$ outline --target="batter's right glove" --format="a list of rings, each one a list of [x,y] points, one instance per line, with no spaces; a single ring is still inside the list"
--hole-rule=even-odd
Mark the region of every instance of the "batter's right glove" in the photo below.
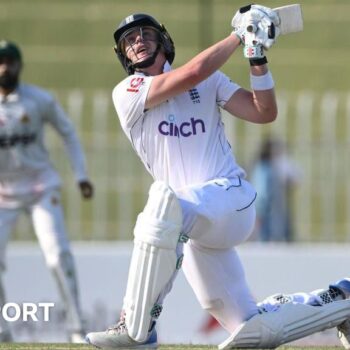
[[[233,29],[233,33],[237,35],[240,38],[241,42],[245,47],[244,52],[245,57],[250,58],[259,58],[263,57],[263,49],[268,50],[275,42],[279,34],[279,28],[280,20],[277,14],[272,9],[259,5],[248,5],[239,9],[234,16],[231,22]]]

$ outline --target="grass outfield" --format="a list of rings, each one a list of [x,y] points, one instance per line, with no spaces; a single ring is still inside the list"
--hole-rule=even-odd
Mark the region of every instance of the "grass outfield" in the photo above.
[[[61,350],[79,349],[84,350],[89,350],[96,349],[95,347],[87,345],[81,345],[65,344],[61,343],[57,344],[39,344],[37,343],[33,344],[29,343],[25,343],[11,344],[7,343],[5,344],[0,344],[0,349],[13,350]],[[166,345],[157,347],[160,350],[189,349],[204,350],[213,349],[213,350],[218,348],[215,346],[193,345]],[[341,347],[330,347],[326,346],[322,347],[302,347],[284,346],[277,349],[284,350],[309,350],[307,349],[314,350],[320,349],[325,350],[339,350]]]

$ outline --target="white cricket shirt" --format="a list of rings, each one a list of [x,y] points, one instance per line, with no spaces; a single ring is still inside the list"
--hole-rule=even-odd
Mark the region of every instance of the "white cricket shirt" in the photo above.
[[[230,145],[225,135],[220,109],[240,87],[222,73],[218,71],[192,89],[173,98],[153,108],[145,111],[145,102],[153,77],[144,75],[139,73],[129,76],[117,85],[113,91],[113,101],[123,129],[144,164],[155,180],[161,180],[169,184],[174,190],[188,185],[201,183],[219,177],[245,176],[243,169],[238,166],[232,153]],[[166,70],[171,67],[167,64]]]
[[[10,201],[11,197],[21,196],[41,192],[47,189],[60,185],[60,178],[50,161],[44,142],[44,125],[49,124],[58,132],[63,139],[77,181],[87,178],[84,155],[73,125],[60,106],[50,94],[44,90],[35,86],[25,84],[21,84],[14,92],[7,96],[0,95],[0,206],[6,206],[6,197]]]

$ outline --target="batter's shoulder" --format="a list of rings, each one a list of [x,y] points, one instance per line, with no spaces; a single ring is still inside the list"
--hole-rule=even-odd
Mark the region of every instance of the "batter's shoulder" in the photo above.
[[[141,75],[139,74],[133,74],[135,75],[130,75],[124,79],[116,85],[113,91],[113,95],[120,94],[122,94],[132,92],[138,92],[146,82],[147,81],[151,80],[153,77]]]

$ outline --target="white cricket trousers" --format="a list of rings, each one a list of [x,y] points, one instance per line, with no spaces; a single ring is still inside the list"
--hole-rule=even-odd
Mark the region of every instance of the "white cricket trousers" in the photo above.
[[[37,237],[45,258],[47,265],[51,267],[57,265],[59,255],[70,250],[69,243],[65,229],[64,218],[61,203],[60,193],[58,189],[54,189],[44,193],[40,196],[33,196],[32,201],[28,198],[23,202],[22,207],[14,209],[0,208],[0,265],[1,269],[6,269],[5,256],[6,246],[19,215],[25,211],[30,215],[35,233]]]
[[[256,302],[247,284],[241,262],[234,247],[247,240],[253,230],[255,219],[255,208],[254,203],[256,196],[255,189],[246,181],[238,177],[233,179],[219,178],[200,185],[189,186],[176,192],[182,206],[184,218],[183,232],[191,238],[184,246],[183,270],[185,275],[202,307],[210,312],[228,332],[232,333],[239,324],[258,313]]]
[[[27,196],[21,200],[16,198],[21,205],[19,208],[13,209],[4,208],[4,206],[0,208],[0,285],[1,283],[1,274],[5,269],[6,264],[5,257],[7,243],[19,215],[25,211],[31,216],[33,227],[48,266],[52,271],[59,288],[59,291],[64,302],[69,320],[69,327],[72,332],[80,332],[83,328],[79,302],[78,289],[73,256],[72,256],[69,242],[65,227],[63,210],[62,209],[59,189],[51,189],[40,195]],[[0,300],[0,303],[5,301]]]

